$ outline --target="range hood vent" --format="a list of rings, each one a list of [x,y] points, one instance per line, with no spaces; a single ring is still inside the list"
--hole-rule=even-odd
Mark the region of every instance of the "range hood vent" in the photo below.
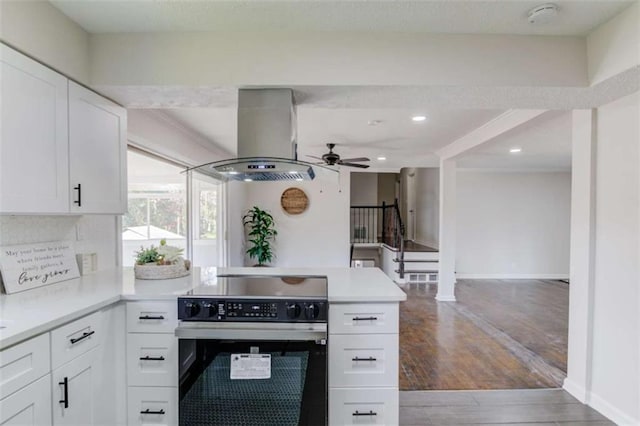
[[[311,180],[315,178],[314,164],[297,160],[296,125],[296,113],[292,89],[240,89],[238,97],[238,158],[209,163],[190,169],[223,180],[260,181],[294,181]],[[335,170],[321,167],[336,172]]]

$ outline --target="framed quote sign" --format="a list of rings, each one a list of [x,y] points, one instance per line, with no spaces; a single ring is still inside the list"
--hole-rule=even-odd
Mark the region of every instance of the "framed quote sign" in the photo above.
[[[0,271],[3,285],[7,294],[11,294],[75,278],[80,276],[75,254],[70,241],[56,241],[58,242],[38,243],[25,245],[7,246],[0,247]]]

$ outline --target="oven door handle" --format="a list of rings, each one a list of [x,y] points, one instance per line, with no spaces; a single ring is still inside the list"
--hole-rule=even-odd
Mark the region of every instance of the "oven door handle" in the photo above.
[[[269,341],[326,341],[327,337],[326,328],[308,329],[265,328],[229,328],[182,326],[175,328],[175,336],[181,339],[199,339],[222,340],[245,340],[258,341],[262,340]]]

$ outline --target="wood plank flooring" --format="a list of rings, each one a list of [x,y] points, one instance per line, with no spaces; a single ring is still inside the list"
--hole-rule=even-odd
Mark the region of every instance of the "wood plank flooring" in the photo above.
[[[456,287],[457,302],[435,302],[436,285],[401,285],[408,295],[408,300],[400,305],[400,386],[402,390],[454,390],[555,388],[560,386],[566,370],[566,326],[568,315],[568,288],[566,284],[549,281],[482,281],[460,280]]]
[[[400,426],[462,425],[541,426],[601,426],[615,425],[591,408],[584,405],[560,389],[538,389],[534,390],[516,390],[502,391],[498,390],[478,391],[406,391],[400,393]]]

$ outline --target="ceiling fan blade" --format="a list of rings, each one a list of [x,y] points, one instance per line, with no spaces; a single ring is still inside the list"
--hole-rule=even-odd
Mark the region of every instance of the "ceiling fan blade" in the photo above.
[[[361,157],[357,158],[347,158],[341,160],[344,162],[361,162],[370,161],[370,159],[365,157]]]
[[[308,157],[313,158],[315,159],[325,161],[320,157],[319,157],[311,155],[305,155]]]
[[[364,164],[350,163],[341,161],[336,164],[338,164],[342,166],[354,167],[359,168],[368,168],[371,166]]]

